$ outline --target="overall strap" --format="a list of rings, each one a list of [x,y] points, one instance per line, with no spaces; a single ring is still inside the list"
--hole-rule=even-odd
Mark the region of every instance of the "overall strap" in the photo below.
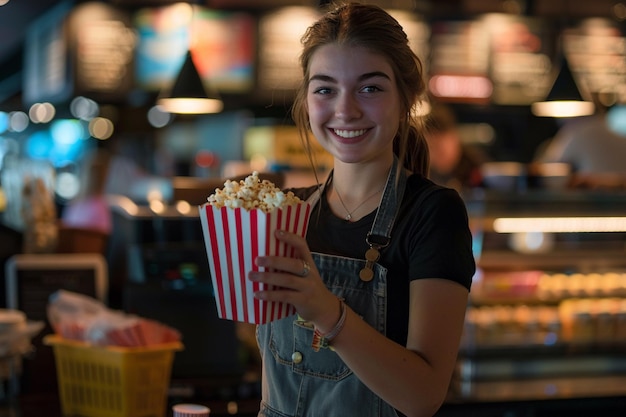
[[[370,245],[374,245],[382,248],[389,244],[391,233],[404,193],[406,187],[407,177],[406,172],[403,168],[398,171],[398,159],[394,156],[394,162],[390,170],[384,192],[370,232],[368,233],[367,240]]]

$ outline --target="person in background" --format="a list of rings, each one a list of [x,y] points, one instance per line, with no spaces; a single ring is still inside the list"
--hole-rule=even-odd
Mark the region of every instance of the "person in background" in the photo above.
[[[431,416],[439,409],[447,394],[460,343],[471,280],[475,270],[467,212],[458,191],[437,185],[428,179],[428,148],[413,110],[425,91],[422,64],[409,46],[405,32],[395,19],[378,6],[353,3],[332,7],[304,33],[300,61],[304,76],[291,112],[308,150],[313,136],[333,157],[333,171],[317,185],[292,190],[313,205],[306,239],[284,231],[276,231],[277,238],[294,249],[296,257],[258,256],[255,262],[262,270],[248,274],[251,281],[277,286],[254,293],[259,299],[291,303],[299,314],[258,326],[257,337],[262,359],[262,397],[259,416],[357,416],[362,417]]]
[[[454,188],[459,190],[481,186],[482,182],[481,165],[488,160],[487,156],[477,148],[464,144],[461,139],[455,114],[450,107],[442,103],[434,102],[431,111],[426,117],[426,129],[424,133],[427,141],[430,153],[430,178],[436,183]]]
[[[112,217],[110,209],[106,200],[105,191],[106,183],[110,167],[111,154],[103,149],[98,149],[86,158],[82,166],[81,173],[82,182],[80,191],[76,198],[70,201],[63,210],[61,214],[61,224],[67,227],[97,230],[106,234],[110,234],[112,227]]]
[[[554,137],[538,148],[534,162],[538,163],[563,162],[570,165],[573,173],[572,187],[579,188],[612,188],[626,187],[626,164],[624,160],[626,153],[626,129],[623,124],[626,119],[626,107],[622,105],[614,105],[607,108],[596,104],[597,111],[594,115],[567,119],[559,129]]]

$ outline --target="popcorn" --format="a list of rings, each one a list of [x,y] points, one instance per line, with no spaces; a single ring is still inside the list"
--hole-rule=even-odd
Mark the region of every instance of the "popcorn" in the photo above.
[[[283,208],[290,205],[298,204],[302,201],[290,191],[286,193],[281,190],[268,180],[261,181],[258,176],[258,172],[255,171],[243,180],[237,181],[227,180],[224,185],[224,189],[216,189],[214,194],[210,195],[207,200],[210,205],[219,208],[225,207],[232,208],[243,208],[247,210],[258,209],[268,213],[278,208]]]
[[[285,230],[305,237],[311,210],[311,204],[301,200],[291,192],[283,192],[268,180],[260,181],[256,171],[242,181],[226,181],[222,189],[216,189],[214,194],[208,197],[207,202],[199,207],[199,212],[215,297],[218,317],[224,319],[257,324],[265,323],[295,314],[295,308],[290,304],[257,299],[253,294],[258,291],[275,289],[272,285],[250,281],[247,277],[250,271],[266,270],[254,264],[257,256],[296,256],[294,248],[277,239],[274,233],[276,229]]]

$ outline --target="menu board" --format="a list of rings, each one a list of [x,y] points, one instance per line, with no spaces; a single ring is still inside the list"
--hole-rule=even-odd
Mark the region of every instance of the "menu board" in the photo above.
[[[138,11],[134,17],[134,25],[137,31],[136,63],[135,72],[138,86],[148,90],[159,90],[170,85],[176,77],[184,61],[187,51],[191,50],[195,65],[202,79],[218,91],[235,93],[248,91],[254,86],[254,77],[256,22],[252,16],[243,12],[219,11],[180,3],[158,8],[147,8]]]
[[[435,22],[432,26],[432,36],[431,40],[432,50],[430,58],[431,74],[452,74],[487,75],[489,67],[489,48],[488,33],[483,21],[449,21]]]
[[[300,40],[306,28],[312,24],[319,16],[319,12],[311,7],[287,7],[266,13],[259,20],[259,40],[258,77],[257,82],[260,90],[269,92],[291,90],[295,89],[302,77],[298,59],[302,47]]]
[[[490,52],[489,67],[489,76],[493,84],[493,94],[490,100],[495,104],[518,105],[529,104],[542,99],[547,95],[553,80],[551,76],[552,71],[551,54],[552,37],[544,21],[534,18],[501,14],[488,14],[481,18],[488,32]]]
[[[489,50],[488,33],[483,22],[478,20],[461,21],[446,21],[436,22],[432,24],[429,84],[429,89],[432,95],[442,100],[473,102],[488,102],[491,94],[491,86],[487,78],[489,70]]]
[[[595,18],[583,20],[578,26],[566,29],[563,34],[563,49],[582,93],[587,95],[591,93],[611,95],[608,105],[612,101],[622,103],[626,102],[626,38],[620,29],[612,20]]]
[[[211,83],[216,89],[226,92],[247,92],[253,87],[254,79],[254,66],[256,50],[255,40],[256,32],[256,22],[251,15],[241,12],[233,12],[217,11],[206,9],[198,9],[195,14],[192,32],[193,39],[191,50],[195,57],[194,61],[201,77]]]
[[[546,95],[551,83],[550,34],[543,21],[534,18],[502,14],[485,14],[469,20],[435,22],[432,26],[430,65],[431,91],[434,95],[446,100],[515,105],[529,104]]]
[[[135,76],[138,86],[146,90],[159,90],[169,85],[174,79],[184,60],[190,44],[189,33],[189,24],[191,16],[191,7],[181,4],[177,4],[165,7],[140,9],[134,16],[133,24],[137,32],[137,42],[135,54]]]
[[[114,7],[101,3],[92,2],[76,6],[68,20],[69,38],[74,65],[75,94],[88,94],[104,99],[123,99],[132,87],[134,79],[132,70],[135,41],[135,36],[126,13]]]
[[[24,60],[23,98],[26,106],[37,102],[50,101],[54,102],[66,100],[71,97],[72,90],[71,67],[64,32],[64,22],[71,9],[68,3],[64,2],[51,10],[29,26],[26,32]]]

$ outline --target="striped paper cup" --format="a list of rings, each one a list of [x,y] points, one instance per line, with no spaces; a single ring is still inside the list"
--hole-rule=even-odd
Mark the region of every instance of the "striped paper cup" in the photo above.
[[[275,239],[274,231],[278,229],[289,231],[305,237],[312,206],[304,202],[267,213],[259,209],[247,210],[243,208],[217,208],[207,203],[199,207],[205,245],[207,252],[212,282],[216,298],[218,316],[223,319],[259,324],[262,324],[294,314],[296,310],[289,304],[259,300],[254,297],[254,291],[274,288],[272,286],[248,280],[247,275],[251,271],[266,269],[253,264],[257,256],[272,255],[295,257],[294,249]]]

